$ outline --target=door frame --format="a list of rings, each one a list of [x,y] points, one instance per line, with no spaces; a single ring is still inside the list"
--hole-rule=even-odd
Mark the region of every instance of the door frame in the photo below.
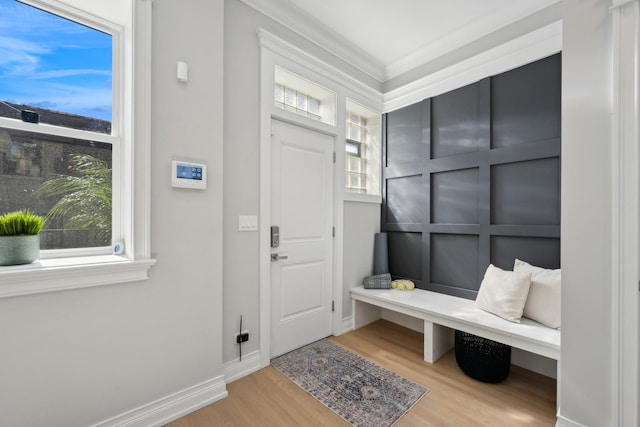
[[[611,186],[613,211],[612,216],[612,319],[612,400],[613,422],[617,425],[638,425],[640,418],[637,402],[640,397],[640,303],[638,262],[640,258],[640,207],[638,195],[640,191],[640,150],[637,145],[640,134],[640,110],[637,100],[640,95],[640,73],[638,69],[638,55],[640,51],[640,1],[618,1],[610,8],[612,29],[612,95],[613,100],[612,169],[613,173]]]
[[[260,320],[260,367],[270,366],[271,340],[271,267],[270,255],[271,197],[271,126],[274,119],[310,130],[325,134],[333,138],[333,150],[337,151],[340,133],[337,127],[313,120],[275,107],[273,101],[276,62],[292,72],[304,75],[310,73],[310,69],[278,56],[262,45],[261,49],[260,74],[260,197],[259,220],[259,282],[260,294],[259,298]],[[340,170],[341,161],[335,161],[333,173],[334,182],[333,191],[333,221],[336,232],[332,247],[332,298],[335,309],[332,314],[332,334],[339,335],[343,332],[342,309],[342,297],[343,243],[342,234],[343,202],[339,188],[344,185],[344,175]],[[337,103],[336,114],[344,114],[345,107]],[[317,75],[317,80],[322,82],[323,78]]]

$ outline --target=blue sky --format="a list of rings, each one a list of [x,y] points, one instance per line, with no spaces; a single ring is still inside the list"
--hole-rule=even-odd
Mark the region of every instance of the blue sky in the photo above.
[[[0,100],[29,105],[111,121],[112,101],[112,59],[111,36],[105,34],[12,0],[0,0]]]

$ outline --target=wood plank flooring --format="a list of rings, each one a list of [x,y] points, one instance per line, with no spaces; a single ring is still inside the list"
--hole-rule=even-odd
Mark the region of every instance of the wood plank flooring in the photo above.
[[[499,384],[486,384],[467,377],[458,367],[452,351],[431,366],[422,360],[422,335],[387,321],[381,320],[365,327],[329,340],[371,361],[428,388],[429,392],[397,423],[396,427],[419,426],[506,426],[554,426],[556,407],[556,380],[514,366],[508,379]],[[345,421],[273,368],[268,367],[227,385],[229,396],[169,424],[170,427],[253,426],[349,426]]]

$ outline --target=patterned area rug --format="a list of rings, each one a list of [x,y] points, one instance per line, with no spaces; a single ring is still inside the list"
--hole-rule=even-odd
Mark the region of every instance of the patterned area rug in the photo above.
[[[428,390],[421,386],[362,358],[324,339],[271,360],[273,366],[314,397],[354,426],[373,427],[391,426],[403,416]]]

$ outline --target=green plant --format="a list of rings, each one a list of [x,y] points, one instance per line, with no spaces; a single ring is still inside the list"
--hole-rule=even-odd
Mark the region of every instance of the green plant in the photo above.
[[[45,221],[43,217],[34,214],[27,210],[22,210],[20,211],[11,212],[0,216],[0,236],[34,235],[38,235],[43,226]]]
[[[47,197],[57,196],[59,199],[47,214],[46,218],[58,217],[63,219],[66,227],[73,229],[89,229],[93,235],[108,242],[110,237],[112,222],[112,196],[111,173],[107,163],[90,155],[75,155],[70,162],[70,169],[75,173],[71,175],[57,175],[44,182],[37,191],[37,195]]]

